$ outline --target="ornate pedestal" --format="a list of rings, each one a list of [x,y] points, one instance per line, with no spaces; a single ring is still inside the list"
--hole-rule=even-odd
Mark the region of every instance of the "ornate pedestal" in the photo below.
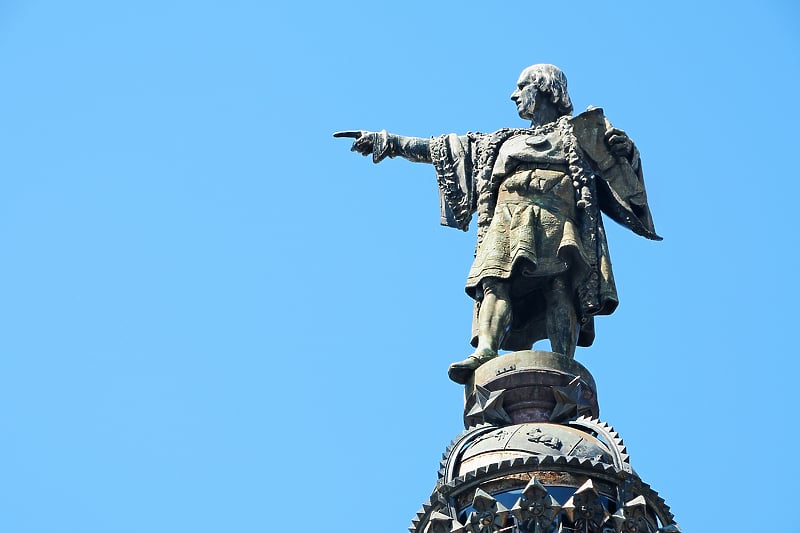
[[[624,443],[610,425],[598,420],[597,388],[591,374],[580,364],[560,354],[530,350],[503,355],[479,367],[465,387],[465,431],[454,439],[443,455],[438,481],[430,498],[416,515],[410,528],[411,533],[489,533],[503,531],[511,533],[548,533],[572,531],[587,533],[651,533],[680,531],[663,499],[632,470]]]
[[[513,423],[558,421],[577,408],[580,414],[599,417],[596,387],[593,377],[584,366],[572,359],[557,353],[542,351],[529,350],[505,354],[486,363],[477,369],[465,387],[465,427],[469,427],[474,418],[467,415],[474,410],[482,395],[475,390],[480,386],[491,392],[503,391],[503,408]]]

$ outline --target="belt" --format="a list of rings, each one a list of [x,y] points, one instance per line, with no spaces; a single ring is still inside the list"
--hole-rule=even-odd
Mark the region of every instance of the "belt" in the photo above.
[[[568,165],[561,163],[535,162],[531,162],[529,163],[523,163],[519,165],[514,169],[513,173],[529,170],[546,170],[555,171],[563,173],[568,173]]]

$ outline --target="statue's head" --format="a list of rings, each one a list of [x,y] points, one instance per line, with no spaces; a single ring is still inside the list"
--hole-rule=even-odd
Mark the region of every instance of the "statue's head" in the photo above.
[[[556,66],[549,64],[537,64],[526,68],[521,73],[517,83],[517,87],[510,97],[517,103],[518,112],[522,118],[531,119],[536,105],[536,99],[543,96],[554,105],[560,115],[567,115],[572,112],[573,106],[567,91],[567,80],[563,72]]]

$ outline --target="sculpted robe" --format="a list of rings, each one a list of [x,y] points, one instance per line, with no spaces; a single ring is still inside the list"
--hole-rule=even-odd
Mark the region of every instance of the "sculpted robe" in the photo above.
[[[634,150],[631,159],[613,157],[603,138],[610,125],[599,108],[593,108],[575,117],[565,116],[551,123],[528,129],[506,129],[490,134],[445,135],[431,140],[430,151],[439,186],[442,224],[466,230],[474,212],[478,214],[478,239],[475,258],[466,281],[466,292],[476,300],[475,318],[483,296],[482,281],[490,276],[511,282],[512,325],[500,348],[510,350],[530,349],[535,341],[546,338],[545,295],[554,277],[562,275],[569,280],[581,329],[577,345],[590,346],[594,339],[593,316],[613,313],[618,302],[605,233],[600,215],[601,211],[640,235],[657,240],[647,202],[638,151]],[[477,344],[477,326],[473,319],[473,345]]]

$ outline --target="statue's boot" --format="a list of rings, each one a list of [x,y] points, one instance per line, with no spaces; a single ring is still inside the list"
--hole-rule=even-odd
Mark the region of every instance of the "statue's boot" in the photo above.
[[[461,361],[451,364],[448,370],[448,375],[451,380],[459,384],[465,384],[476,369],[484,363],[498,356],[496,352],[488,348],[476,352],[465,359]]]

